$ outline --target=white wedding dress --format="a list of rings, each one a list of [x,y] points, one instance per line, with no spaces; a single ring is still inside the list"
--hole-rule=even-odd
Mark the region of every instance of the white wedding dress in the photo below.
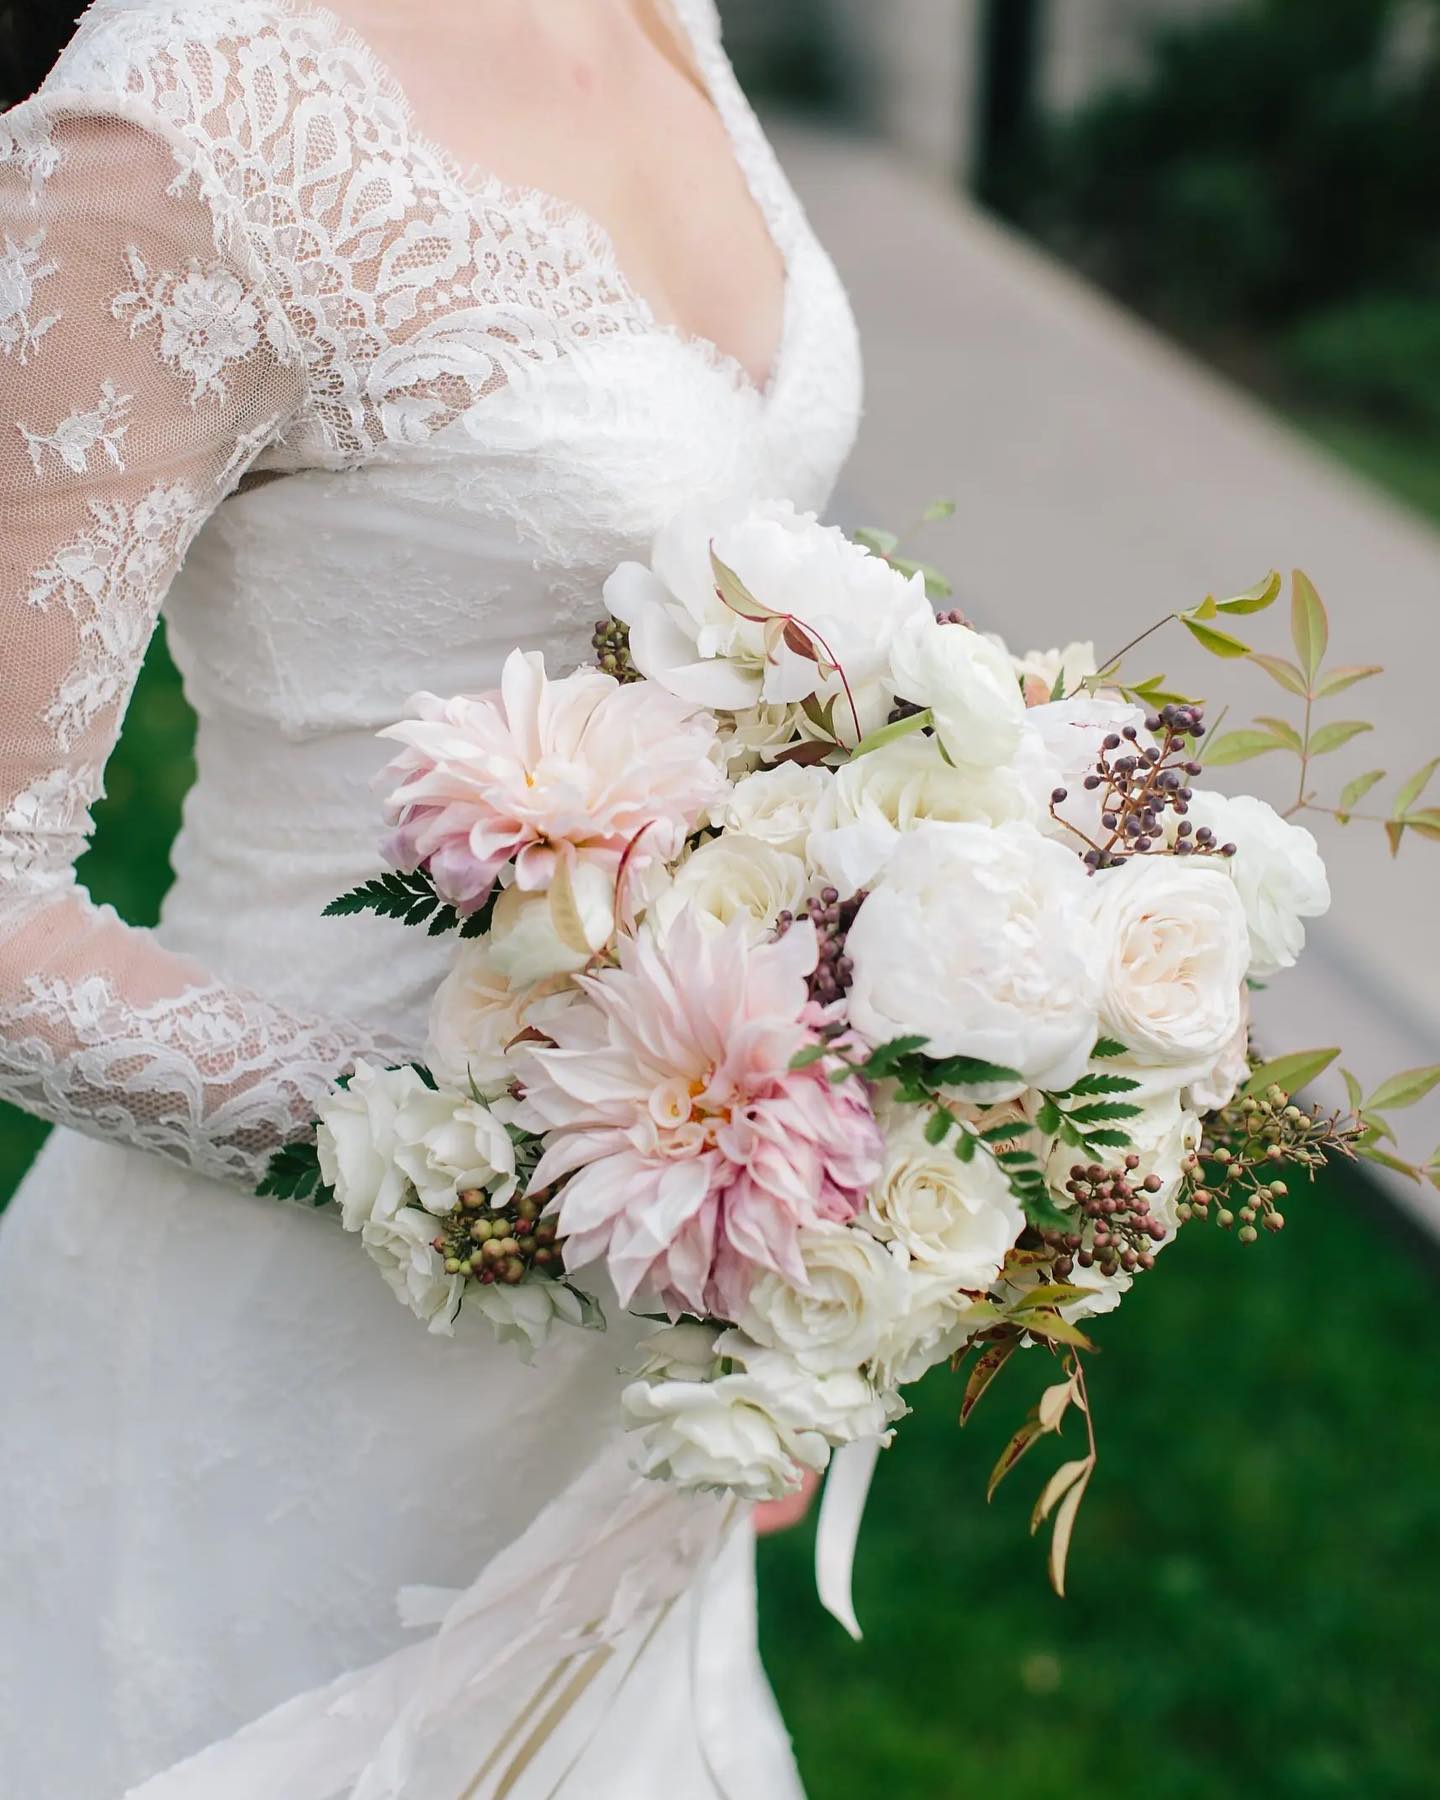
[[[377,866],[376,733],[414,692],[487,689],[513,644],[545,649],[557,670],[584,659],[602,579],[685,501],[782,495],[823,506],[855,429],[859,365],[846,300],[732,77],[710,0],[678,0],[699,64],[789,271],[783,346],[764,391],[712,347],[658,324],[597,225],[551,198],[462,171],[418,134],[396,85],[335,18],[296,0],[97,0],[42,93],[0,120],[0,1094],[60,1124],[0,1229],[0,1792],[10,1800],[109,1800],[130,1790],[188,1800],[325,1800],[332,1794],[478,1800],[792,1800],[800,1785],[755,1652],[751,1546],[742,1527],[719,1546],[718,1503],[635,1489],[615,1427],[625,1330],[557,1343],[533,1372],[493,1344],[429,1338],[330,1217],[252,1197],[271,1151],[301,1131],[327,1081],[359,1054],[413,1053],[447,946],[375,921],[322,919],[322,906]],[[90,903],[71,875],[131,686],[162,603],[199,726],[198,766],[162,927],[144,934]],[[331,1683],[328,1703],[300,1702],[194,1768],[150,1779],[295,1697]],[[463,1609],[413,1595],[403,1624],[395,1598],[407,1586],[461,1590],[480,1579]]]

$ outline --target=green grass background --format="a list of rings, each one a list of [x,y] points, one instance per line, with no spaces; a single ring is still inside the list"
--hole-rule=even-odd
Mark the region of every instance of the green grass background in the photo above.
[[[1046,1588],[1043,1543],[1028,1538],[1028,1510],[1058,1447],[1038,1448],[987,1509],[983,1496],[987,1468],[1047,1376],[1039,1352],[1013,1360],[963,1434],[957,1430],[958,1383],[941,1370],[916,1392],[916,1412],[881,1465],[861,1546],[856,1593],[867,1639],[855,1647],[814,1600],[809,1527],[762,1546],[762,1613],[765,1654],[814,1800],[1434,1800],[1440,1793],[1440,1322],[1434,1264],[1357,1183],[1341,1176],[1288,1204],[1289,1230],[1250,1249],[1197,1225],[1164,1257],[1161,1279],[1140,1283],[1119,1316],[1100,1324],[1091,1380],[1102,1458],[1076,1534],[1066,1602]],[[160,636],[154,645],[131,708],[81,877],[135,922],[152,921],[170,877],[167,854],[190,779],[192,724]],[[1440,514],[1440,464],[1421,464],[1393,444],[1337,427],[1325,435],[1363,469]],[[43,1134],[36,1123],[0,1107],[0,1202],[10,1193]]]

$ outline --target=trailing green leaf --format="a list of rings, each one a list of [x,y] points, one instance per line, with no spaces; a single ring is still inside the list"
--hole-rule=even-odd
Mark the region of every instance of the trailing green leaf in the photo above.
[[[259,1196],[291,1201],[305,1201],[317,1207],[329,1204],[334,1198],[333,1190],[322,1181],[317,1146],[312,1141],[295,1143],[283,1147],[272,1155],[264,1178],[255,1191]]]

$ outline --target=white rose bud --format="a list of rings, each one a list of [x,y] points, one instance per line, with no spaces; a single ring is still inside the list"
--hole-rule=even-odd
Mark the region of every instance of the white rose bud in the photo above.
[[[572,988],[531,1001],[528,989],[513,990],[496,965],[489,941],[483,938],[464,942],[448,975],[435,993],[430,1012],[425,1062],[440,1084],[462,1093],[476,1092],[491,1100],[508,1089],[515,1072],[506,1049],[528,1026],[540,1029],[576,1001],[576,991]]]
[[[586,1324],[584,1307],[575,1293],[563,1283],[535,1276],[513,1286],[505,1283],[473,1284],[467,1289],[463,1303],[467,1312],[472,1308],[492,1327],[499,1343],[513,1345],[527,1365],[548,1341],[556,1324],[579,1328]]]

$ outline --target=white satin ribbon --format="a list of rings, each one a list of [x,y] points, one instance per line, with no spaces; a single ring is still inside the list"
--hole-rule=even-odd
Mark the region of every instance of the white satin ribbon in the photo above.
[[[817,1592],[823,1605],[856,1642],[863,1636],[855,1613],[852,1588],[854,1557],[872,1478],[882,1445],[880,1439],[874,1438],[843,1446],[835,1453],[826,1479],[818,1524],[815,1555]]]

